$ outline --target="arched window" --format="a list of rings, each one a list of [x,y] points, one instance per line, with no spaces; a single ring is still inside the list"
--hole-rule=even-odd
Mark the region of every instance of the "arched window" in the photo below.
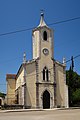
[[[45,81],[49,81],[49,72],[47,68],[48,67],[44,67],[43,72],[43,80]]]
[[[47,32],[45,30],[43,33],[43,40],[47,41]]]

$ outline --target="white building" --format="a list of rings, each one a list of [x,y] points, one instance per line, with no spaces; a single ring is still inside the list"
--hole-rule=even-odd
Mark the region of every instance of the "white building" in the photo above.
[[[42,12],[41,15],[40,23],[34,30],[33,28],[32,34],[33,52],[33,59],[30,61],[26,61],[26,56],[24,53],[24,57],[23,62],[20,67],[16,75],[11,74],[7,74],[6,79],[7,77],[7,104],[15,104],[23,105],[24,107],[31,108],[45,108],[64,107],[68,107],[68,88],[66,84],[66,73],[65,69],[66,67],[65,63],[62,64],[54,59],[54,31],[46,25],[45,21],[44,20],[44,15]],[[10,96],[10,92],[11,90],[14,94],[12,97],[12,94],[10,99]],[[12,84],[13,81],[14,83],[14,87],[12,88],[10,87]],[[11,100],[15,100],[17,102],[15,102]]]

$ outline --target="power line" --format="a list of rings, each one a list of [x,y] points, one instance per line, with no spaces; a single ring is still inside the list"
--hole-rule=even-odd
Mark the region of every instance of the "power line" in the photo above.
[[[79,57],[80,57],[80,55],[78,55],[72,58],[75,59]]]
[[[0,36],[11,35],[9,34],[14,34],[27,31],[34,29],[36,27],[30,27],[32,28],[28,28],[19,30],[9,32],[1,33]],[[59,24],[72,21],[80,19],[80,17],[74,17],[76,18],[72,18],[65,20],[59,21],[48,24],[49,26],[50,24],[50,26],[55,24]]]
[[[80,57],[80,55],[78,55],[72,58],[75,59],[79,57]],[[67,63],[71,61],[71,59],[70,59],[65,62],[66,63]]]
[[[68,22],[80,19],[80,17],[74,17],[76,18],[71,18],[69,19],[56,22],[48,24],[49,25],[58,24]]]
[[[0,36],[2,36],[12,34],[23,32],[33,29],[35,28],[25,28],[27,29],[18,30],[9,32],[3,33],[0,34]]]

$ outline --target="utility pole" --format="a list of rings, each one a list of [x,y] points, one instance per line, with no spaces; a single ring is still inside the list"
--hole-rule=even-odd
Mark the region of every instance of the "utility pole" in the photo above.
[[[71,60],[71,68],[73,72],[74,64],[74,59],[72,55]]]

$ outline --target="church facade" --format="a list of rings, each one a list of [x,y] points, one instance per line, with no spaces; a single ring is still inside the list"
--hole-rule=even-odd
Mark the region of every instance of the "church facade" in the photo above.
[[[33,52],[33,59],[29,61],[26,61],[26,55],[24,52],[23,61],[16,75],[12,74],[8,74],[6,75],[7,85],[7,103],[8,105],[13,104],[17,104],[22,105],[27,108],[35,108],[50,109],[56,107],[68,107],[68,87],[66,84],[66,74],[65,67],[66,69],[65,61],[63,61],[63,64],[59,62],[54,59],[54,45],[53,40],[54,42],[54,37],[53,30],[47,26],[44,20],[44,15],[42,12],[41,15],[40,24],[34,30],[33,28],[32,34]]]

